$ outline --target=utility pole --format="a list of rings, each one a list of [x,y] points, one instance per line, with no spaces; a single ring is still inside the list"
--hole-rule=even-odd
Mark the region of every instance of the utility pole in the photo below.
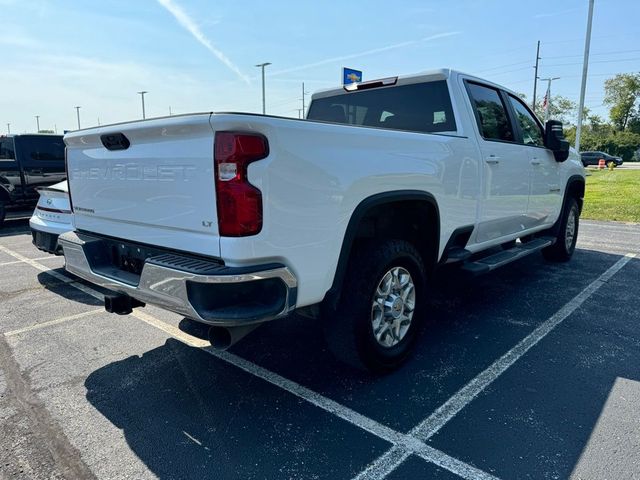
[[[36,115],[35,118],[36,118],[37,126],[37,132],[35,133],[39,133],[40,129],[39,120],[40,116],[38,115]]]
[[[97,117],[97,125],[100,126],[100,117]]]
[[[146,117],[145,106],[144,95],[149,92],[146,91],[139,91],[141,92],[136,92],[141,95],[142,111],[142,115],[144,120]]]
[[[270,62],[266,62],[264,63],[255,65],[255,67],[261,68],[262,80],[262,111],[263,115],[266,114],[265,88],[265,67],[272,64]]]
[[[533,92],[532,109],[535,114],[536,106],[536,97],[537,89],[538,73],[539,61],[541,57],[539,56],[540,48],[540,42],[538,39],[537,45],[536,60],[534,70],[535,68]]]
[[[77,113],[77,121],[78,129],[81,129],[80,118],[79,111],[81,107],[82,106],[75,106],[74,108],[76,109]]]
[[[577,128],[576,127],[575,147],[576,151],[580,152],[580,146],[582,122],[587,75],[590,45],[592,23],[594,0],[589,0],[589,6],[587,26],[583,64],[583,69],[581,87],[579,104]]]
[[[305,97],[307,93],[305,90],[305,85],[303,81],[302,83],[302,114],[300,118],[304,118],[305,110],[306,112],[305,105]]]
[[[10,131],[10,123],[7,123],[7,133],[9,136],[11,132]]]
[[[551,82],[560,78],[561,77],[551,77],[553,78],[539,79],[542,81],[547,81],[547,89],[545,97],[545,101],[544,118],[545,124],[549,119],[549,109],[551,101]]]
[[[301,119],[303,115],[304,110],[302,109],[296,109],[296,110],[298,113],[298,118]]]
[[[169,108],[169,116],[172,116],[172,110],[170,105]]]

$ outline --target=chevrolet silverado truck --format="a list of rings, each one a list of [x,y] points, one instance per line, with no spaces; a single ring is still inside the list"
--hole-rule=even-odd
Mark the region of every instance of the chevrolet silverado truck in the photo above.
[[[65,176],[64,154],[65,148],[62,135],[34,134],[21,134],[15,135],[0,136],[0,229],[4,222],[5,218],[30,215],[36,205],[39,197],[38,188],[46,187],[64,180]]]
[[[472,275],[484,273],[539,250],[550,261],[568,261],[574,252],[585,186],[584,172],[580,159],[564,139],[561,122],[549,121],[544,127],[517,94],[490,82],[446,68],[411,76],[394,77],[314,93],[305,120],[244,113],[203,113],[130,122],[72,132],[65,136],[68,182],[76,230],[60,236],[68,271],[114,292],[104,300],[107,311],[124,314],[148,302],[208,325],[212,345],[225,348],[262,323],[299,312],[319,319],[332,352],[350,364],[375,371],[390,371],[406,359],[429,312],[428,296],[439,267],[447,265]]]

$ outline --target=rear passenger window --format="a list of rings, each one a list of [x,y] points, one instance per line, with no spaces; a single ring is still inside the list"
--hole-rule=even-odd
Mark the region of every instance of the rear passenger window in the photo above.
[[[8,139],[0,140],[0,159],[6,160],[10,160],[15,159],[14,147],[13,146],[13,140],[10,138],[6,138]]]
[[[506,109],[497,90],[487,87],[472,83],[467,83],[468,89],[473,107],[476,112],[481,135],[488,140],[514,141],[514,135],[506,113]]]

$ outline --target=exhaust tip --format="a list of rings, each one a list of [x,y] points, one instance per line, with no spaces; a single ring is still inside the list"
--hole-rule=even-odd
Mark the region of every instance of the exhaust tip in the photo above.
[[[216,326],[211,326],[208,333],[210,343],[214,348],[222,350],[226,349],[230,347],[232,342],[232,338],[230,330],[224,327]]]

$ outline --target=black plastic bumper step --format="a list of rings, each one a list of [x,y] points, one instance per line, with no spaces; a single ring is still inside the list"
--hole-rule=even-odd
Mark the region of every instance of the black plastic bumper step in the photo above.
[[[456,247],[451,249],[447,251],[446,257],[445,264],[460,263],[466,261],[473,253],[463,248]]]
[[[486,273],[538,251],[555,243],[555,238],[551,237],[540,237],[524,243],[517,244],[515,247],[472,261],[464,263],[461,267],[462,270],[473,275],[478,275]]]

